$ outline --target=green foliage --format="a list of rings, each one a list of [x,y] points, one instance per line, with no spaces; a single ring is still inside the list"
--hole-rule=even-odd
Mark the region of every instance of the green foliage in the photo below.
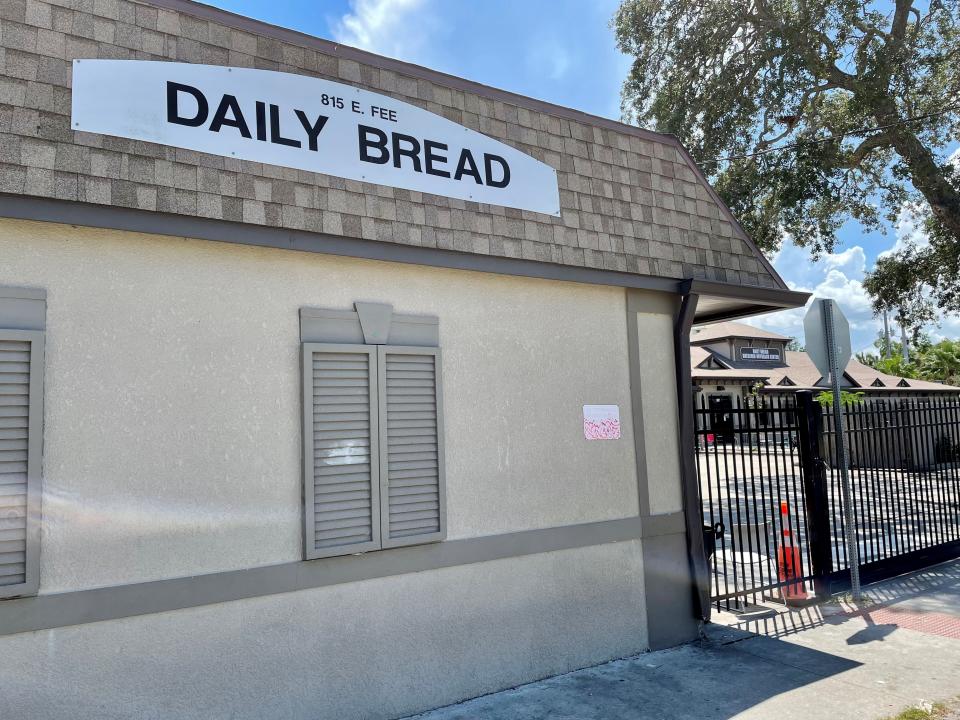
[[[897,354],[887,358],[878,358],[872,366],[881,372],[891,375],[909,378],[917,378],[917,368],[913,362],[908,362],[903,359],[902,355]]]
[[[879,349],[879,354],[867,353],[858,355],[858,359],[865,364],[887,374],[960,386],[960,340],[945,339],[934,344],[924,336],[920,336],[915,345],[910,346],[910,362],[903,361],[901,344],[896,341],[891,341],[891,358],[883,358],[883,342],[882,337],[876,341],[875,346]]]
[[[923,332],[918,329],[915,329],[909,333],[908,342],[908,348],[911,355],[915,353],[922,353],[932,346],[932,342],[928,334]],[[896,339],[895,331],[891,328],[890,347],[890,355],[902,355],[902,345],[901,341]],[[878,331],[874,346],[877,350],[878,356],[882,357],[885,353],[885,339],[883,331]]]
[[[841,405],[849,405],[863,402],[866,393],[859,391],[853,392],[841,390],[840,395],[841,401]],[[815,396],[814,400],[819,403],[826,406],[832,406],[834,400],[832,391],[822,391]]]
[[[919,377],[953,385],[960,385],[960,341],[943,340],[920,354],[917,364],[919,372]]]
[[[879,258],[874,268],[864,280],[864,287],[872,298],[875,311],[880,312],[885,308],[898,308],[898,317],[913,327],[936,320],[938,315],[936,308],[947,312],[960,313],[960,243],[929,216],[924,222],[930,243],[922,248],[908,243],[906,247],[892,254]]]
[[[775,251],[787,237],[818,255],[834,248],[837,230],[847,218],[855,218],[872,230],[895,218],[908,200],[925,216],[933,232],[930,248],[913,248],[885,259],[865,284],[878,307],[903,307],[904,320],[913,326],[932,316],[928,296],[945,308],[960,308],[960,175],[942,157],[952,141],[960,137],[960,1],[858,0],[624,0],[612,22],[619,48],[634,59],[622,92],[623,118],[676,135],[690,150],[752,238],[765,252]]]
[[[749,390],[745,397],[747,407],[754,408],[763,408],[765,405],[765,400],[761,394],[762,389],[767,385],[764,381],[757,381],[751,385]]]
[[[791,338],[786,346],[786,351],[792,351],[805,352],[805,346],[796,338]]]

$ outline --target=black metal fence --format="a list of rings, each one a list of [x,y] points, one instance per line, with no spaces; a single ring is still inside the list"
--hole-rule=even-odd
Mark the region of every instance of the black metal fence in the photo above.
[[[764,600],[800,603],[841,590],[849,581],[841,484],[832,409],[817,404],[809,391],[790,395],[753,397],[746,403],[735,397],[721,405],[701,396],[695,409],[697,461],[704,524],[717,536],[715,546],[709,542],[712,596],[718,608],[737,610]],[[868,582],[960,555],[960,399],[954,398],[869,399],[844,406],[843,413],[862,578]]]
[[[877,400],[847,405],[844,409],[844,428],[848,446],[852,500],[857,529],[860,564],[875,575],[922,566],[928,556],[960,554],[960,493],[960,401],[955,398],[911,398],[896,400]],[[823,455],[830,471],[829,496],[831,534],[842,539],[845,531],[833,413],[824,412]],[[849,566],[845,545],[842,540],[833,544],[833,570],[846,570]]]

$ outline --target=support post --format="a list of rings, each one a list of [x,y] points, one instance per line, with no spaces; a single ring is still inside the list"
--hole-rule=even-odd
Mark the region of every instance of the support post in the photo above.
[[[822,435],[822,416],[819,404],[815,402],[812,391],[806,390],[796,393],[796,405],[800,459],[803,473],[803,485],[806,502],[804,507],[807,530],[808,550],[813,578],[814,592],[819,601],[830,597],[829,576],[833,572],[828,492],[826,470],[820,451],[820,439]]]
[[[709,622],[711,613],[709,569],[703,542],[703,525],[699,486],[695,465],[695,431],[692,382],[690,360],[690,335],[699,295],[689,292],[689,282],[682,290],[683,299],[674,326],[674,343],[679,421],[680,449],[680,465],[688,557],[694,597],[694,608],[703,622]]]
[[[832,408],[834,419],[835,442],[837,450],[837,456],[841,477],[841,489],[846,529],[846,550],[851,579],[852,598],[855,602],[859,602],[861,598],[859,572],[859,552],[856,514],[853,507],[854,502],[849,473],[849,460],[844,425],[844,411],[840,383],[844,368],[840,367],[834,315],[834,299],[822,299],[827,352],[830,371],[830,380],[833,399]]]

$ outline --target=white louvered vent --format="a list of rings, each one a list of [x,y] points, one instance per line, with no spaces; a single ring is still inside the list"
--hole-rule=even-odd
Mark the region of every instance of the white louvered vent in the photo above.
[[[27,542],[28,456],[29,405],[31,345],[28,341],[0,339],[0,586],[15,585],[26,582]]]
[[[376,377],[373,354],[362,349],[356,352],[309,351],[312,370],[312,432],[313,506],[307,512],[313,512],[311,556],[317,557],[356,552],[379,545],[379,519],[376,514],[379,491],[378,469],[376,464],[377,426],[374,381]]]
[[[382,439],[381,474],[385,476],[387,501],[382,522],[385,546],[410,544],[436,538],[442,534],[442,460],[438,411],[437,352],[430,350],[422,353],[408,351],[398,352],[392,349],[381,349],[381,390],[385,395],[380,402]]]

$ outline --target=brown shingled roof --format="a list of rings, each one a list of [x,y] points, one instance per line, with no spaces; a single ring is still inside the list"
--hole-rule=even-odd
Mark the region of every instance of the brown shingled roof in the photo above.
[[[781,380],[788,379],[784,385],[793,389],[823,389],[824,385],[817,385],[824,379],[806,352],[786,351],[785,356],[785,366],[765,368],[735,368],[727,370],[700,369],[696,366],[704,361],[710,353],[702,347],[691,346],[692,377],[698,381],[714,379],[766,379],[768,388],[781,387]],[[939,383],[888,375],[851,358],[844,373],[853,388],[860,390],[876,390],[880,388],[897,391],[907,391],[960,392],[960,388]],[[739,323],[721,323],[717,325],[739,325]]]
[[[927,390],[933,391],[960,390],[959,388],[941,383],[889,375],[861,363],[853,358],[847,365],[846,374],[860,386],[864,388],[873,386],[875,380],[880,380],[886,388],[897,388],[902,381],[907,382],[908,388],[898,388],[902,389]]]
[[[732,337],[737,338],[753,338],[789,341],[791,338],[768,331],[743,323],[728,321],[698,327],[693,329],[690,341],[697,344],[713,340]]]
[[[711,357],[711,353],[707,350],[703,348],[695,346],[690,346],[691,364],[691,368],[695,369],[704,361]]]

